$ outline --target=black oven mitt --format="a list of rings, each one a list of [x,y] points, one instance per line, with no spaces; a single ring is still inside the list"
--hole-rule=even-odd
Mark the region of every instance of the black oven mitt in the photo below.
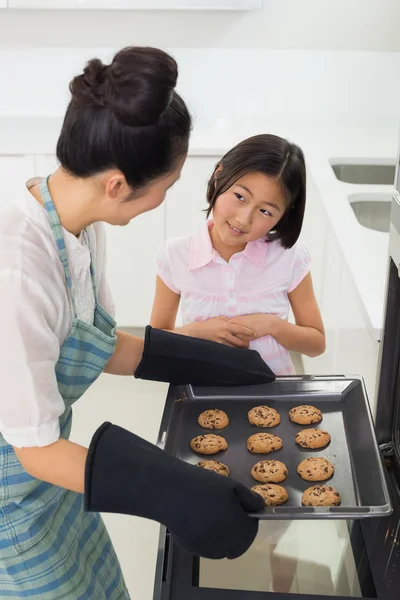
[[[260,384],[270,382],[275,379],[275,375],[263,360],[257,351],[232,347],[206,340],[164,331],[147,326],[146,328],[144,349],[142,359],[134,374],[136,378],[147,380],[166,382],[177,385],[187,384],[208,386],[213,385],[227,386]]]
[[[201,557],[217,559],[239,557],[250,547],[258,531],[258,519],[250,517],[248,513],[261,511],[265,505],[263,499],[235,480],[186,463],[124,429],[105,422],[94,434],[89,448],[85,474],[85,509],[89,511],[119,513],[138,516],[153,520],[165,525],[177,541],[193,554]]]

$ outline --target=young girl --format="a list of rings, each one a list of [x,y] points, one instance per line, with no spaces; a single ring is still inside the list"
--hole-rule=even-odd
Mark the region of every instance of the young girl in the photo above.
[[[324,327],[312,286],[309,251],[298,239],[301,231],[306,201],[306,171],[303,153],[298,146],[274,135],[259,135],[244,140],[227,153],[217,165],[208,183],[207,200],[209,205],[207,216],[213,215],[196,233],[166,241],[159,255],[156,292],[151,319],[152,326],[162,329],[175,330],[176,315],[180,304],[183,323],[180,333],[239,347],[249,347],[258,351],[264,360],[277,375],[293,374],[295,370],[288,351],[294,351],[315,357],[325,351]],[[295,325],[288,323],[289,307],[294,313]]]

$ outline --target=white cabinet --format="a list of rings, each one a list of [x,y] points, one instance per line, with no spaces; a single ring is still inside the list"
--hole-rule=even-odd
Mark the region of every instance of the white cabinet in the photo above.
[[[35,175],[43,177],[49,175],[55,171],[59,167],[57,159],[55,155],[35,155],[34,157],[35,171]]]
[[[33,156],[26,156],[0,155],[0,179],[1,183],[0,204],[0,211],[12,204],[17,194],[23,190],[23,185],[25,181],[34,176]]]
[[[346,264],[343,260],[340,276],[339,285],[340,292],[337,313],[337,322],[335,368],[335,372],[358,375],[362,375],[364,379],[372,412],[375,414],[376,396],[376,384],[379,349],[379,342],[371,338],[360,309],[360,305],[356,290]]]
[[[262,0],[8,0],[8,4],[9,8],[33,9],[107,9],[162,10],[248,10],[262,7]],[[0,0],[0,6],[6,6],[5,0]]]
[[[204,211],[208,206],[206,198],[207,183],[220,157],[198,156],[189,156],[184,165],[180,179],[169,192],[166,201],[166,212],[165,235],[166,239],[172,237],[184,235],[192,232],[199,228],[206,218],[206,214]]]
[[[0,9],[3,8],[7,8],[7,0],[0,0]]]
[[[317,300],[320,306],[322,301],[323,282],[325,265],[325,258],[327,231],[328,225],[326,213],[310,173],[307,173],[307,196],[305,216],[301,235],[301,239],[305,242],[311,254],[312,261],[311,266],[311,271],[314,289]]]
[[[129,225],[122,227],[106,225],[107,233],[107,276],[116,306],[116,319],[119,327],[142,327],[149,323],[155,288],[156,270],[156,258],[164,240],[165,203],[155,210],[140,215],[131,221]]]
[[[315,358],[303,357],[305,373],[325,375],[336,374],[341,375],[361,375],[365,382],[371,409],[375,412],[375,391],[378,365],[379,343],[371,338],[361,312],[359,299],[339,244],[324,214],[321,200],[317,193],[313,195],[312,204],[313,208],[306,223],[305,240],[309,245],[312,252],[313,263],[320,260],[319,253],[323,256],[322,262],[317,266],[314,277],[316,292],[321,311],[326,333],[326,351],[322,356]],[[316,229],[321,223],[321,231],[315,231],[313,237],[310,230],[312,222]],[[319,252],[318,242],[321,246]]]

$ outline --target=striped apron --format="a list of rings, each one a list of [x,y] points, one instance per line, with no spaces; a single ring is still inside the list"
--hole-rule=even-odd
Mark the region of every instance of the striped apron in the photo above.
[[[43,482],[32,477],[23,469],[12,447],[0,436],[0,598],[37,598],[43,600],[128,600],[129,596],[114,549],[99,513],[84,513],[83,495]],[[64,400],[65,410],[60,419],[61,438],[69,439],[72,420],[72,406],[101,374],[114,351],[116,344],[115,322],[97,301],[94,266],[91,260],[91,273],[95,303],[94,324],[89,324],[78,319],[61,224],[49,192],[46,178],[41,181],[41,193],[63,267],[74,316],[71,333],[62,345],[55,369],[59,390]]]

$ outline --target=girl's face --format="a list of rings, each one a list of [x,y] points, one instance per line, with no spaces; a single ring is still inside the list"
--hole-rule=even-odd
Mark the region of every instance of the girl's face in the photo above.
[[[284,215],[286,204],[286,200],[279,181],[262,173],[255,172],[247,174],[238,180],[225,192],[218,197],[213,209],[214,227],[221,241],[226,245],[232,247],[237,247],[237,252],[244,248],[247,243],[265,237],[268,232],[273,229]]]

